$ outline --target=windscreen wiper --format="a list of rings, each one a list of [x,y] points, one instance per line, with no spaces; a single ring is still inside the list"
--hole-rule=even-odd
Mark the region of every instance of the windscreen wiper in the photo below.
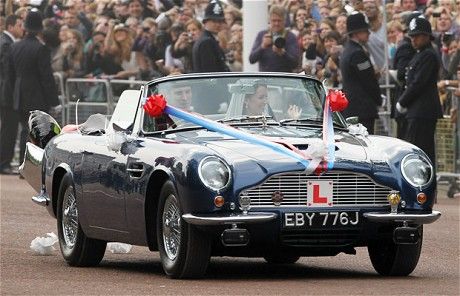
[[[227,118],[225,119],[218,120],[218,122],[222,123],[241,122],[260,122],[259,120],[265,121],[268,119],[273,119],[273,117],[272,116],[260,115],[243,115],[243,116]]]
[[[322,126],[323,122],[323,118],[300,118],[298,119],[288,119],[280,120],[280,125],[285,125],[289,123],[300,124],[309,124]],[[346,127],[336,122],[333,122],[333,126],[341,129],[345,129],[346,131]]]
[[[290,119],[284,119],[279,121],[280,125],[283,125],[287,123],[312,123],[320,125],[322,125],[322,122],[323,120],[324,119],[315,117],[316,118],[308,118],[304,117],[306,118]]]

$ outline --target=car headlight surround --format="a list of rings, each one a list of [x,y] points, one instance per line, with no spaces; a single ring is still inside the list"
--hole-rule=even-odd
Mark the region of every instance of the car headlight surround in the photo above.
[[[224,161],[217,157],[213,156],[209,156],[204,158],[203,158],[199,164],[198,171],[200,179],[205,186],[210,189],[219,192],[227,187],[231,180],[231,171],[228,165]]]
[[[433,177],[433,168],[429,160],[425,157],[419,154],[407,154],[403,159],[401,163],[401,171],[404,178],[408,183],[415,187],[419,187],[420,188],[424,187],[430,183]]]

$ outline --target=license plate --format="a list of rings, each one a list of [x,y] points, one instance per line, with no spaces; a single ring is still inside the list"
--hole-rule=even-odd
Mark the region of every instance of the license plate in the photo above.
[[[284,213],[283,226],[286,228],[297,228],[320,227],[332,227],[351,226],[355,226],[359,225],[360,219],[359,211],[339,211],[335,212],[298,212]]]

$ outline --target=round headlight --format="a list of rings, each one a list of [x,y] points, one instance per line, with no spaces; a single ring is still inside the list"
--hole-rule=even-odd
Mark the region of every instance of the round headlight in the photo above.
[[[428,160],[424,157],[420,155],[416,154],[409,154],[404,157],[402,161],[401,168],[402,173],[406,181],[415,187],[423,187],[427,185],[431,180],[433,176],[433,170],[432,166]]]
[[[201,180],[205,186],[215,191],[219,191],[225,188],[229,184],[231,175],[229,167],[223,161],[216,157],[211,156],[205,158],[200,162],[199,167],[199,175]]]

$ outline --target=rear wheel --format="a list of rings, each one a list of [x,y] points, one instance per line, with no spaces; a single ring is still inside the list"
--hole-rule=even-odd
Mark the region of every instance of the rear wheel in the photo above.
[[[423,233],[423,226],[419,226],[420,236],[418,243],[414,244],[395,244],[392,239],[380,240],[376,240],[369,243],[368,251],[373,267],[379,274],[387,276],[407,276],[415,269],[418,263],[422,247]]]
[[[300,256],[291,255],[287,254],[272,254],[264,256],[264,259],[270,264],[293,264],[297,262],[300,258]]]
[[[211,246],[210,239],[202,232],[194,226],[185,222],[182,218],[182,213],[175,188],[171,181],[167,181],[163,186],[160,195],[157,217],[157,239],[162,265],[164,270],[167,275],[173,278],[197,278],[203,276],[209,263]]]
[[[69,265],[74,266],[94,266],[100,263],[104,255],[106,247],[106,242],[104,241],[88,238],[84,233],[79,222],[78,212],[76,200],[75,190],[71,174],[67,173],[63,178],[59,188],[59,192],[57,212],[57,223],[59,243],[62,255]]]

